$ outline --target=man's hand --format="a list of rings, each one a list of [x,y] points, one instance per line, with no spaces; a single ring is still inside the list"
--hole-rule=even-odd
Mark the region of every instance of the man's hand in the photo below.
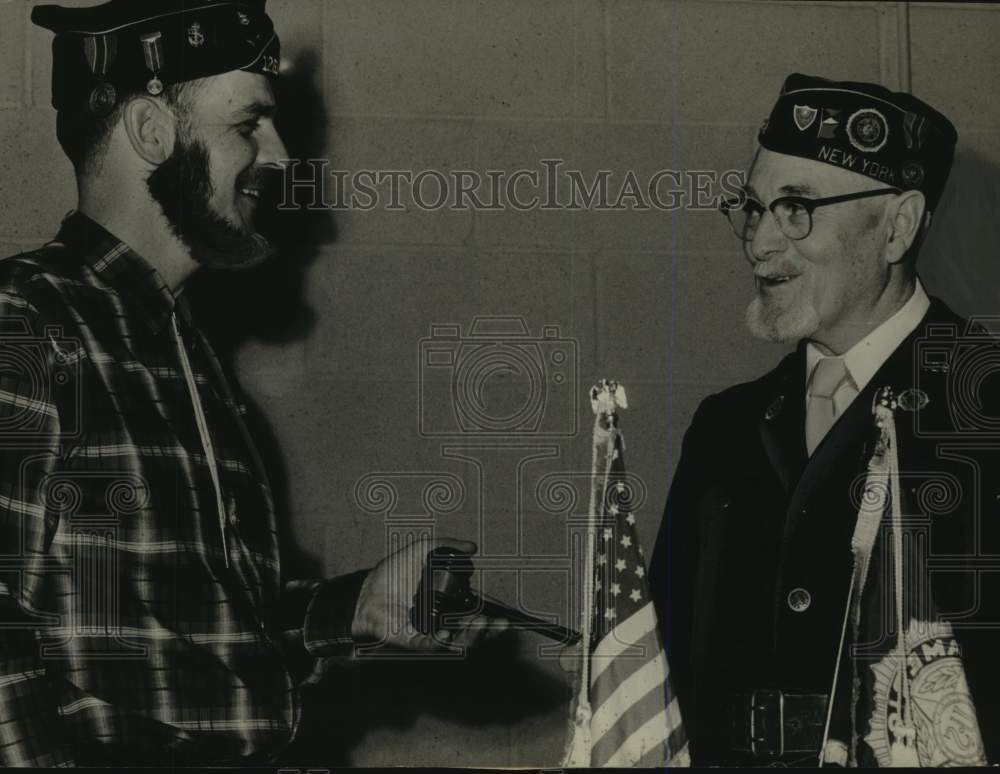
[[[483,639],[492,638],[507,628],[507,620],[478,615],[463,619],[461,629],[440,630],[432,636],[420,633],[411,623],[411,608],[430,552],[439,547],[447,547],[472,555],[477,549],[476,544],[466,541],[442,539],[437,541],[422,540],[408,545],[386,558],[373,569],[364,582],[357,604],[351,634],[357,642],[374,642],[424,652],[442,651],[450,646],[471,646]]]

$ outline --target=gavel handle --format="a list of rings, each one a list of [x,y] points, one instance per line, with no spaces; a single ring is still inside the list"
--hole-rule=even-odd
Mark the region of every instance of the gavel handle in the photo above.
[[[506,606],[486,599],[482,599],[483,611],[488,616],[498,618],[505,618],[510,622],[513,628],[534,631],[548,638],[571,645],[577,643],[581,638],[580,633],[564,627],[544,621]]]

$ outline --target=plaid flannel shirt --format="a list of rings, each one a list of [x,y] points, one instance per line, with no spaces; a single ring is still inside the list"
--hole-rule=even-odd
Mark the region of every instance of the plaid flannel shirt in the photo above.
[[[292,642],[311,655],[325,655],[350,640],[348,630],[364,573],[333,580],[281,584],[274,506],[264,471],[242,418],[245,409],[233,394],[210,347],[194,325],[182,297],[176,300],[152,266],[93,221],[78,213],[69,215],[54,243],[0,263],[0,763],[10,766],[96,764],[174,764],[267,760],[291,742],[299,720],[298,686],[290,671]],[[183,340],[215,450],[223,520],[178,348]]]

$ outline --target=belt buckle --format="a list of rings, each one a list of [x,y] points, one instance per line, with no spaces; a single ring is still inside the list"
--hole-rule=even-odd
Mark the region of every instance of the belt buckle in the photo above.
[[[781,690],[756,690],[751,694],[750,705],[750,748],[752,755],[760,757],[781,757],[784,753],[785,742],[784,737],[784,696]]]

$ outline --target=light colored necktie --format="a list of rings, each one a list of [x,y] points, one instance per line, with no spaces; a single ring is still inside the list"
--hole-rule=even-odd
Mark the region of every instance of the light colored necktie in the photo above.
[[[806,444],[810,457],[839,416],[856,396],[857,392],[842,357],[827,357],[820,360],[814,369],[810,382],[806,418]]]

